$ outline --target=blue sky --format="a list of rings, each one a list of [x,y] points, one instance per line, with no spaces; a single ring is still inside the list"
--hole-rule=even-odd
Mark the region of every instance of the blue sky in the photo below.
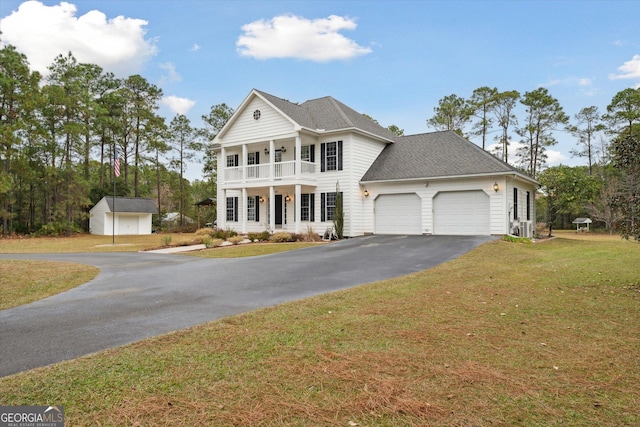
[[[0,7],[1,42],[14,45],[29,58],[32,67],[44,73],[56,55],[71,50],[79,61],[95,63],[121,77],[139,73],[162,89],[165,96],[160,111],[169,121],[177,112],[188,115],[194,126],[202,126],[201,116],[208,113],[212,105],[224,102],[235,109],[253,88],[296,102],[330,95],[387,126],[395,124],[409,134],[431,131],[425,123],[442,97],[452,94],[467,98],[480,86],[497,87],[500,91],[517,90],[522,93],[545,86],[571,117],[583,108],[594,105],[604,112],[615,92],[640,85],[640,1],[302,1],[116,0],[24,1],[2,0]],[[569,151],[575,147],[575,138],[563,132],[556,133],[560,143],[549,151],[549,165],[561,163],[570,165],[585,164],[584,159],[572,158]],[[199,177],[200,165],[190,165],[187,174],[191,179]],[[515,110],[519,117],[524,117],[523,105]]]

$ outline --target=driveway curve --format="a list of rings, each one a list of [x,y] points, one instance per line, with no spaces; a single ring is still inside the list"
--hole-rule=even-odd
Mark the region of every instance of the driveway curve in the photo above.
[[[240,313],[423,270],[455,258],[492,239],[488,236],[383,236],[375,235],[350,239],[289,252],[248,258],[226,259],[209,259],[179,255],[135,253],[19,254],[0,254],[0,259],[36,259],[69,261],[93,265],[101,269],[97,277],[84,285],[33,303],[0,311],[0,377],[111,348]]]

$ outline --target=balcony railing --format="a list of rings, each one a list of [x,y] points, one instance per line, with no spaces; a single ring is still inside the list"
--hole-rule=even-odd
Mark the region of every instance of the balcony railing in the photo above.
[[[278,180],[296,177],[295,170],[296,161],[287,161],[282,162],[224,168],[224,174],[225,182],[259,181],[260,180],[267,181],[272,179]],[[300,176],[306,176],[313,175],[318,171],[315,163],[305,161],[301,161],[301,167]]]

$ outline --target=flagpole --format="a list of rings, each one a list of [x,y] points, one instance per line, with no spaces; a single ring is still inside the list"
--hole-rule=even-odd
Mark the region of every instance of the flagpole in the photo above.
[[[115,244],[115,222],[116,206],[115,202],[116,194],[116,180],[120,175],[120,163],[118,151],[116,142],[114,139],[113,152],[114,153],[113,160],[113,185],[112,208],[112,244]]]
[[[117,150],[115,140],[114,141],[114,159],[113,180],[113,184],[112,207],[112,245],[116,244],[115,243],[115,210],[116,212],[115,206],[116,184],[116,169],[117,155],[118,157]]]

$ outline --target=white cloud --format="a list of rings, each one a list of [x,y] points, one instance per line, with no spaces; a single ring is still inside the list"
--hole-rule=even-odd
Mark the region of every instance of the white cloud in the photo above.
[[[166,75],[161,76],[159,82],[160,87],[165,84],[173,82],[182,81],[182,77],[176,70],[175,64],[170,62],[158,64],[160,68],[166,71]]]
[[[591,79],[587,78],[580,78],[578,82],[579,86],[591,86],[593,82],[592,81]]]
[[[546,166],[555,166],[567,161],[568,157],[562,152],[548,148],[545,148],[545,154],[547,155]],[[508,149],[508,163],[512,165],[518,165],[521,159],[516,155],[519,149],[526,146],[521,142],[511,140]],[[495,143],[488,145],[487,149],[490,153],[501,152],[501,144]]]
[[[353,19],[332,15],[327,18],[312,20],[292,15],[281,15],[273,18],[269,21],[261,20],[252,22],[242,27],[244,34],[239,37],[236,43],[240,55],[259,59],[282,58],[295,58],[321,62],[336,60],[342,60],[370,53],[372,49],[360,46],[355,42],[338,33],[342,30],[354,30],[357,25]]]
[[[162,98],[161,103],[169,107],[171,111],[177,114],[181,114],[186,115],[191,108],[197,103],[192,100],[171,95]]]
[[[201,48],[197,43],[193,43],[195,44],[190,48],[190,51],[197,51],[201,49]]]
[[[144,20],[120,16],[108,20],[105,14],[97,10],[92,10],[81,16],[75,17],[77,10],[76,5],[62,1],[59,5],[47,6],[38,1],[26,1],[19,6],[18,10],[0,20],[2,31],[2,45],[10,44],[26,55],[33,69],[47,75],[47,68],[59,54],[66,55],[70,50],[78,62],[97,64],[105,70],[122,77],[140,72],[147,60],[158,52],[154,40],[146,40],[144,27],[149,23]]]
[[[632,59],[626,62],[621,66],[617,69],[622,73],[618,74],[610,74],[608,78],[612,80],[623,79],[640,79],[640,55],[634,55]]]

